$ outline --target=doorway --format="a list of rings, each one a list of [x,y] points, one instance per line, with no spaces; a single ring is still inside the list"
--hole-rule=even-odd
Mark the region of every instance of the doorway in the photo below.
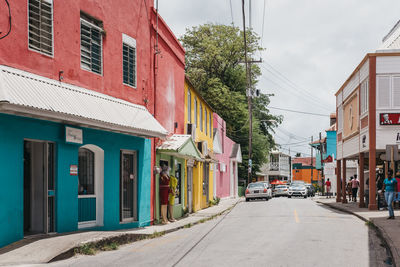
[[[120,222],[130,222],[138,220],[137,213],[137,201],[138,197],[137,192],[137,155],[135,151],[127,151],[123,150],[125,151],[121,151],[121,160],[120,189]]]
[[[42,141],[31,141],[25,140],[24,143],[24,235],[41,234],[55,232],[55,196],[54,143]]]
[[[188,212],[191,213],[192,213],[193,201],[193,194],[192,190],[193,186],[193,161],[188,160],[187,173],[187,193],[188,203],[187,201],[188,207]]]

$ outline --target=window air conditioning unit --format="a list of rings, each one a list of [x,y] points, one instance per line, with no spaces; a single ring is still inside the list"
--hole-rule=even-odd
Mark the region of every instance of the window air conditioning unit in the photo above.
[[[203,141],[202,144],[202,152],[204,156],[207,156],[208,154],[208,146],[207,141]]]
[[[196,137],[196,125],[191,123],[188,123],[187,126],[187,134],[192,136],[193,141],[195,141]]]
[[[220,172],[226,172],[226,164],[222,163],[220,163]]]

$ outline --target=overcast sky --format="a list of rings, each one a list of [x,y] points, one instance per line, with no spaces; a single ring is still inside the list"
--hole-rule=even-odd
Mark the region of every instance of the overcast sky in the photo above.
[[[264,0],[251,0],[252,10],[251,14],[252,26],[262,39],[262,46],[267,50],[255,57],[261,57],[263,62],[260,66],[263,74],[258,85],[263,92],[276,94],[271,99],[271,107],[295,110],[327,115],[325,116],[316,116],[271,109],[271,113],[284,115],[284,123],[276,130],[275,139],[279,144],[293,144],[283,146],[282,151],[287,153],[289,148],[293,152],[301,152],[305,157],[311,153],[305,138],[318,138],[319,131],[325,136],[325,131],[329,126],[329,114],[335,111],[335,93],[341,86],[367,53],[375,51],[383,38],[400,18],[400,0],[266,0],[264,17]],[[241,0],[159,0],[159,12],[178,38],[183,35],[186,29],[205,23],[232,24],[242,27]],[[249,25],[248,6],[250,0],[246,0],[246,25]]]

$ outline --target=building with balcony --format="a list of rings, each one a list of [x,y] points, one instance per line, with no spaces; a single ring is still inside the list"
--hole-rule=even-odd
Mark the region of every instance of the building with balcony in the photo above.
[[[272,182],[273,180],[277,180],[289,182],[291,181],[291,159],[290,155],[277,151],[271,151],[269,158],[269,162],[263,165],[260,170],[257,174],[257,179],[263,181],[267,181]]]

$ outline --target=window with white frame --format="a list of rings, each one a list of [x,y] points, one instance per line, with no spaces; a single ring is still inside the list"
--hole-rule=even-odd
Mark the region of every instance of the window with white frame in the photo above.
[[[28,44],[30,49],[40,52],[44,54],[52,56],[53,54],[53,0],[28,0]]]
[[[361,113],[362,114],[368,111],[368,96],[369,92],[368,85],[368,80],[366,80],[361,84],[361,88],[360,97],[361,101],[360,105]]]
[[[198,106],[197,103],[197,99],[195,96],[194,105],[194,122],[197,128],[198,121],[197,114],[197,110]]]
[[[207,119],[208,121],[207,110],[205,107],[205,133],[207,136],[208,132],[208,126],[207,121],[208,123]]]
[[[137,73],[136,54],[136,40],[127,35],[123,34],[123,83],[125,84],[136,88],[137,84],[136,83],[137,79],[136,78]]]
[[[338,109],[337,124],[338,122],[338,132],[341,132],[343,129],[343,106],[339,106]]]
[[[392,95],[393,93],[392,100],[392,107],[395,108],[400,108],[400,76],[394,76],[392,82]]]
[[[210,134],[211,138],[213,133],[212,128],[212,123],[211,114],[211,110],[209,113],[209,127],[210,131],[209,129]]]
[[[103,31],[102,26],[102,22],[90,17],[81,12],[81,18],[80,22],[81,26],[81,68],[98,74],[102,74],[102,35]]]
[[[390,108],[391,86],[390,81],[390,76],[377,76],[377,108]]]
[[[188,119],[188,123],[191,123],[191,93],[190,89],[188,89],[187,100],[187,109]]]
[[[200,115],[199,113],[200,117],[199,119],[200,125],[200,131],[203,131],[203,108],[201,102],[200,104]]]

